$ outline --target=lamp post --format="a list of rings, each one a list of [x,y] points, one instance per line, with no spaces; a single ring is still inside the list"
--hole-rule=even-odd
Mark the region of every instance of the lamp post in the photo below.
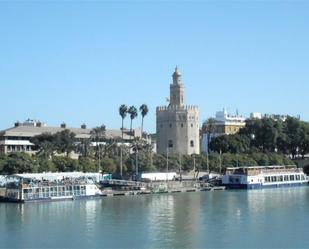
[[[135,167],[136,173],[135,171],[136,176],[136,180],[137,180],[138,174],[138,144],[136,140],[135,145],[135,151],[136,149],[135,154]]]
[[[166,153],[167,160],[166,161],[166,181],[168,181],[168,177],[169,165],[168,158],[169,160],[169,146],[167,146]]]

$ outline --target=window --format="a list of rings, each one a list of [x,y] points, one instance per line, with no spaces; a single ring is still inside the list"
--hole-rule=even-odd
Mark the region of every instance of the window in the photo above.
[[[191,122],[191,127],[193,127],[193,124]]]
[[[182,128],[184,126],[182,122],[181,125]]]
[[[289,181],[289,179],[288,175],[285,175],[284,177],[284,181]]]
[[[171,148],[173,147],[173,142],[174,141],[170,140],[168,142],[168,147]]]
[[[190,146],[193,147],[194,147],[194,141],[192,139],[190,142]]]
[[[290,175],[290,181],[294,181],[294,175]]]
[[[170,122],[169,127],[172,128],[172,124]]]
[[[300,181],[298,180],[300,180],[300,175],[296,175],[296,180]]]

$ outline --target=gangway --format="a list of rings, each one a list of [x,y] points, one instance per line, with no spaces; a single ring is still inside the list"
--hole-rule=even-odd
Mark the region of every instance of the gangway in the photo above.
[[[106,180],[102,181],[102,183],[104,186],[117,187],[124,187],[141,188],[146,187],[147,184],[143,182],[135,181],[121,180],[113,179],[109,179],[111,180]]]

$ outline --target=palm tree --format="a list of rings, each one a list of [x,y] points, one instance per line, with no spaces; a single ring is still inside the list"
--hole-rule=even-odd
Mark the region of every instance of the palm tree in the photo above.
[[[122,129],[121,127],[122,135],[122,141],[121,139],[122,143],[120,153],[120,175],[122,179],[122,172],[123,164],[122,160],[123,162],[123,157],[122,153],[123,153],[122,149],[123,145],[123,138],[124,124],[124,120],[128,112],[128,107],[126,105],[122,104],[119,108],[119,115],[121,116],[122,120]]]
[[[132,125],[133,119],[135,119],[138,115],[138,114],[137,110],[135,106],[131,106],[128,111],[128,112],[130,115],[131,122],[130,125],[130,139],[131,141],[132,131]]]
[[[123,141],[123,136],[124,124],[124,120],[128,112],[128,108],[127,106],[123,104],[123,106],[122,104],[119,108],[119,115],[121,116],[122,120],[122,139]]]
[[[202,132],[207,134],[207,149],[206,153],[207,165],[207,170],[209,174],[209,148],[210,140],[211,140],[214,133],[215,133],[216,127],[216,121],[214,118],[210,118],[204,122],[202,126]]]
[[[142,104],[139,109],[141,113],[142,117],[141,132],[141,138],[143,138],[143,124],[144,118],[148,113],[149,110],[147,105],[146,104]]]
[[[100,142],[102,142],[106,137],[106,126],[104,125],[99,126],[101,127],[96,127],[91,130],[90,135],[92,141],[95,142],[96,146],[96,156],[99,161],[98,169],[100,172],[101,166],[101,146]]]

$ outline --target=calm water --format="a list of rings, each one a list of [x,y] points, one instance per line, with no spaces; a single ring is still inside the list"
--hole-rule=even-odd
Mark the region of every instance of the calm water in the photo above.
[[[8,204],[0,203],[0,247],[7,248],[124,248],[220,248],[224,247],[235,248],[309,248],[309,187],[242,191],[187,193],[121,197],[111,197],[96,200],[25,204]]]

